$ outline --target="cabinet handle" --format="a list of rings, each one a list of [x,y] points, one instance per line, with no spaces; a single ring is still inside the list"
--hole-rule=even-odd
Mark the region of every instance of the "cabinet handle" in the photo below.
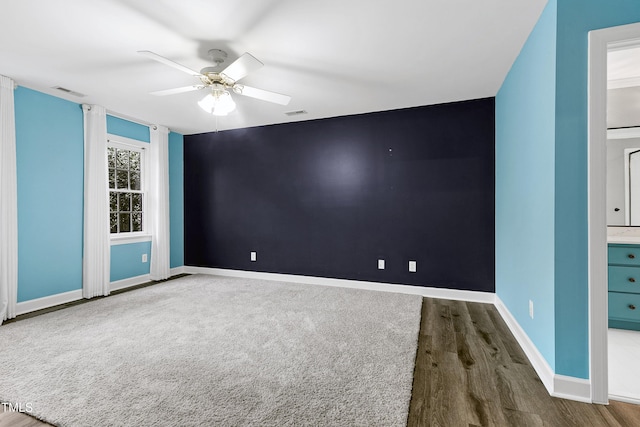
[[[632,304],[629,304],[628,307],[629,309],[634,310],[636,309],[636,306]]]
[[[636,282],[635,278],[631,277],[629,277],[628,280],[629,282],[634,283]]]
[[[635,259],[635,255],[633,254],[628,254],[628,258],[631,259]]]

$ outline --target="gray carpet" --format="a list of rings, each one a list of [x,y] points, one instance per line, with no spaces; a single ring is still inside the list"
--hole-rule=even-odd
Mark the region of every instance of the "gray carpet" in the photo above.
[[[406,426],[420,319],[421,296],[329,287],[195,275],[116,295],[0,327],[0,401],[30,404],[36,417],[61,426],[294,426]]]

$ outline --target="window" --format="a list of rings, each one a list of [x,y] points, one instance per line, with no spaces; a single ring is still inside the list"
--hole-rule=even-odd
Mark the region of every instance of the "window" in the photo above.
[[[109,192],[110,206],[110,234],[115,235],[126,233],[140,233],[144,231],[144,217],[146,197],[144,185],[144,149],[119,143],[109,140],[107,149],[108,153]]]

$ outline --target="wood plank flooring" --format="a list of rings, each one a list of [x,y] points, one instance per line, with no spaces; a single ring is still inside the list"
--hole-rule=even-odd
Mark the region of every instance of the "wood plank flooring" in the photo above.
[[[606,426],[640,426],[640,406],[612,401],[610,405],[593,405],[550,397],[528,360],[499,314],[493,305],[423,298],[422,317],[408,422],[408,427],[429,426]]]
[[[612,401],[610,405],[593,405],[550,397],[524,354],[493,305],[423,298],[422,317],[408,422],[409,427],[430,426],[456,427],[487,426],[640,426],[640,406]],[[41,427],[49,425],[24,414],[3,411],[0,406],[0,427]]]

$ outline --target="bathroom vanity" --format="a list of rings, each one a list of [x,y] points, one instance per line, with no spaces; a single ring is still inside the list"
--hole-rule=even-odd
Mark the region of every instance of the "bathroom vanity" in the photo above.
[[[609,327],[621,329],[640,330],[640,227],[608,227],[608,295]]]

